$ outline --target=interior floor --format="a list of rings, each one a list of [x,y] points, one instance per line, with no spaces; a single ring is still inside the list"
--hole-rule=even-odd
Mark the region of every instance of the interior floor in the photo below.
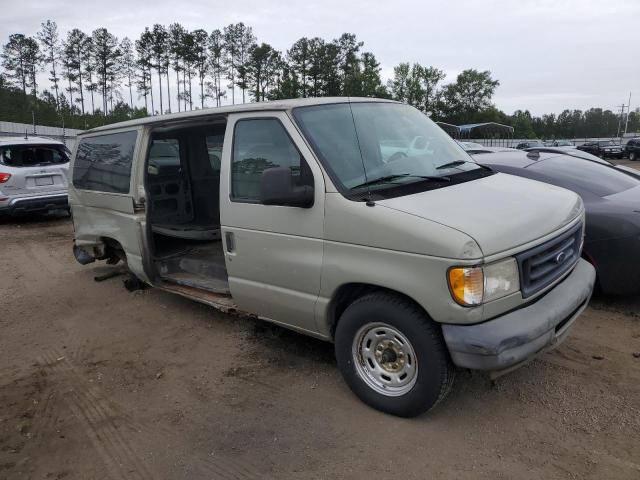
[[[196,126],[158,132],[153,135],[147,162],[147,188],[150,208],[148,216],[152,238],[154,262],[158,276],[165,282],[229,295],[228,281],[220,232],[219,199],[220,173],[220,159],[225,127],[223,123],[207,126]]]
[[[156,259],[155,264],[160,277],[165,281],[191,287],[199,288],[213,292],[229,294],[228,279],[223,249],[221,241],[204,242],[183,240],[178,241],[168,241],[166,237],[163,242],[164,246],[163,256]]]

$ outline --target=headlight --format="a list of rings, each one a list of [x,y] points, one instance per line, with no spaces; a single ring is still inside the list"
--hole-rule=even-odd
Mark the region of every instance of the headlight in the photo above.
[[[465,306],[473,306],[501,298],[520,290],[518,268],[515,258],[509,258],[492,264],[476,267],[456,267],[449,270],[448,275],[448,280],[451,293],[456,302]]]

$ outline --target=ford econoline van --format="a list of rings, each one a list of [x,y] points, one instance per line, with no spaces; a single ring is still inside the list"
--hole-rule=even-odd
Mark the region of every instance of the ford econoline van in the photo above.
[[[450,391],[456,367],[503,373],[562,341],[590,298],[595,279],[594,268],[580,257],[584,232],[584,208],[579,196],[567,190],[496,172],[475,163],[448,135],[418,110],[400,103],[378,99],[328,98],[255,103],[145,118],[97,128],[81,134],[73,157],[70,196],[75,232],[74,253],[83,265],[96,260],[123,261],[141,282],[229,311],[246,313],[334,343],[338,366],[351,390],[369,405],[398,416],[414,416],[435,406]]]

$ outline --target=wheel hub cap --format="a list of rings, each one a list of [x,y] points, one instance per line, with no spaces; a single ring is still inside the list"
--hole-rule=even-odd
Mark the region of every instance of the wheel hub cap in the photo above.
[[[411,343],[399,330],[384,323],[372,323],[366,325],[359,330],[354,338],[352,351],[354,363],[358,374],[365,383],[377,392],[387,396],[398,396],[403,395],[410,391],[413,387],[417,378],[417,359]]]

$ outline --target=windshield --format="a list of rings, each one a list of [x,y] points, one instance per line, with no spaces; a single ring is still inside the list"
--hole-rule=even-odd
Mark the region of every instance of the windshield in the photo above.
[[[293,115],[339,189],[344,193],[364,190],[377,191],[420,182],[431,183],[428,188],[439,188],[445,186],[455,175],[484,169],[471,159],[457,143],[425,115],[414,108],[403,104],[376,102],[357,102],[294,108]]]

